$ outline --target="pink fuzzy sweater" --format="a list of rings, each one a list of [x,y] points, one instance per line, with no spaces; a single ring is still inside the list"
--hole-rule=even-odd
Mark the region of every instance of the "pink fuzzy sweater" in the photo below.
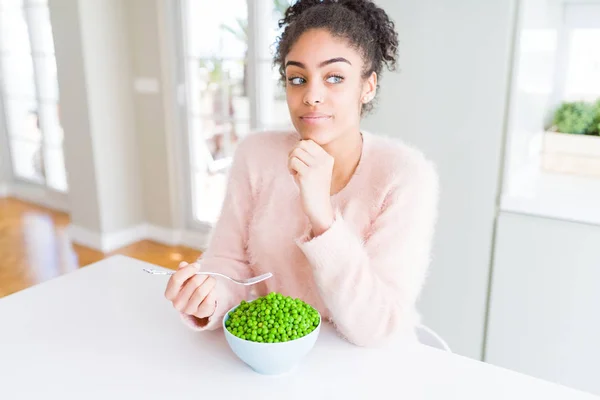
[[[202,270],[220,272],[234,277],[245,278],[267,272],[275,274],[272,278],[250,289],[220,280],[216,287],[219,301],[214,315],[204,321],[183,315],[189,326],[199,330],[220,328],[223,315],[242,300],[264,295],[271,291],[301,299],[317,308],[325,320],[331,321],[341,335],[356,345],[375,345],[393,336],[404,335],[414,339],[414,328],[420,322],[415,304],[424,282],[430,259],[430,250],[437,216],[438,180],[434,167],[419,151],[400,142],[363,132],[363,148],[360,161],[355,173],[345,188],[330,198],[336,214],[335,223],[322,235],[311,239],[309,222],[302,210],[298,189],[287,168],[288,153],[299,139],[297,132],[283,133],[260,133],[249,136],[239,144],[230,173],[228,188],[221,215],[213,231],[209,247],[199,260]]]

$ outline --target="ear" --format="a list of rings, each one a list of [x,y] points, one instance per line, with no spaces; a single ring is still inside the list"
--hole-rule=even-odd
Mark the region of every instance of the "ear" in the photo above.
[[[364,81],[361,96],[361,103],[365,104],[371,101],[375,97],[377,88],[377,76],[376,72],[372,72],[370,76]]]

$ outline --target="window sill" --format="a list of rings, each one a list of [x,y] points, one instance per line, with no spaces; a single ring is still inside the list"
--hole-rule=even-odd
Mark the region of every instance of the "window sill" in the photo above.
[[[564,174],[551,174],[538,171],[530,172],[524,171],[520,174],[515,174],[521,178],[512,185],[502,197],[500,207],[501,211],[505,211],[589,224],[600,225],[600,179]]]

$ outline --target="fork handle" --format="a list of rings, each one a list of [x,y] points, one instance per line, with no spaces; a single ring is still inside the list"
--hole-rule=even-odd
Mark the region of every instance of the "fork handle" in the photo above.
[[[152,274],[155,275],[173,275],[177,272],[175,271],[153,271]],[[210,275],[210,273],[206,272],[196,272],[195,275],[203,274],[207,275]]]
[[[219,273],[203,271],[199,271],[194,274],[196,275],[202,275],[219,276],[227,278],[230,278],[228,277]],[[171,271],[153,270],[151,273],[154,275],[173,275],[177,272],[175,271]]]

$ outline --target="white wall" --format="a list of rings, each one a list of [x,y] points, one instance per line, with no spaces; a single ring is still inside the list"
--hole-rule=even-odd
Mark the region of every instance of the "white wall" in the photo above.
[[[93,232],[99,232],[101,229],[96,170],[94,164],[94,156],[90,120],[86,78],[84,66],[79,8],[77,0],[49,0],[49,6],[54,38],[57,67],[57,74],[60,91],[61,115],[61,122],[64,132],[64,149],[65,163],[69,188],[69,210],[71,221],[75,224]]]
[[[171,123],[176,116],[169,115],[168,110],[176,111],[176,100],[173,96],[173,88],[175,71],[169,68],[176,53],[174,48],[173,37],[169,34],[170,10],[165,0],[130,0],[126,2],[128,34],[130,38],[133,81],[152,82],[156,84],[156,91],[141,89],[134,91],[135,110],[141,168],[140,181],[142,182],[145,217],[148,223],[165,228],[183,228],[182,224],[178,219],[177,212],[183,212],[182,207],[178,207],[181,202],[178,195],[173,171],[175,167],[168,149],[174,136],[182,134]]]
[[[65,133],[65,160],[69,184],[69,209],[71,216],[71,235],[74,241],[101,250],[113,249],[141,239],[150,238],[171,244],[184,243],[196,247],[205,246],[204,238],[185,231],[182,178],[174,145],[180,134],[178,108],[176,101],[176,72],[173,68],[175,53],[172,32],[172,2],[165,0],[97,1],[83,0],[49,0],[49,4],[56,50],[59,84],[61,96],[62,122]],[[139,86],[139,82],[152,84]]]
[[[425,322],[439,332],[456,352],[476,358],[481,357],[493,228],[498,190],[505,108],[508,85],[511,38],[515,12],[515,1],[445,0],[378,0],[379,4],[394,18],[400,36],[399,53],[399,73],[382,75],[379,110],[366,121],[365,126],[372,131],[396,136],[416,145],[436,162],[439,169],[442,188],[440,215],[430,276],[419,305]]]
[[[105,0],[101,1],[79,1],[84,62],[86,78],[96,173],[97,177],[102,232],[115,232],[143,222],[143,209],[141,193],[139,160],[132,87],[131,56],[124,2],[117,0]]]
[[[508,213],[501,213],[499,220],[490,312],[490,322],[485,361],[540,378],[595,393],[600,395],[600,382],[598,378],[600,354],[600,321],[598,310],[600,303],[600,293],[597,288],[600,281],[600,254],[597,247],[600,242],[600,226],[576,223]]]
[[[64,134],[65,161],[69,184],[69,197],[71,221],[79,235],[73,239],[80,243],[100,248],[103,235],[135,228],[144,221],[144,209],[140,177],[140,170],[133,98],[129,43],[124,3],[119,1],[50,0],[49,4],[55,42]]]

